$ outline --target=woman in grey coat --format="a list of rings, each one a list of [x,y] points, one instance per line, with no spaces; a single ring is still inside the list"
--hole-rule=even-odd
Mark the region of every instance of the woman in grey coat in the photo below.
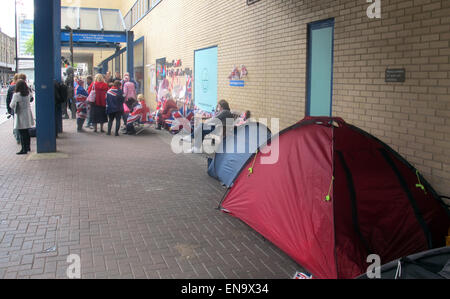
[[[10,108],[14,110],[15,118],[14,129],[19,130],[22,148],[20,152],[16,153],[19,155],[27,154],[30,150],[30,140],[29,129],[33,127],[34,121],[30,105],[30,91],[25,81],[23,80],[18,80],[16,84],[15,91],[13,98],[10,104]]]

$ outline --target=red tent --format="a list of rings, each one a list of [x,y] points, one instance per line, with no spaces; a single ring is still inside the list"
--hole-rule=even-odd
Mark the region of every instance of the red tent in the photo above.
[[[272,142],[279,141],[279,159],[275,164],[261,164],[271,153],[264,153],[264,146],[248,161],[221,204],[222,211],[241,219],[282,250],[318,278],[353,278],[365,272],[368,268],[367,257],[371,254],[378,254],[383,264],[401,257],[445,245],[445,237],[450,226],[450,212],[433,189],[414,167],[384,143],[360,129],[345,123],[341,118],[307,118],[272,138]]]

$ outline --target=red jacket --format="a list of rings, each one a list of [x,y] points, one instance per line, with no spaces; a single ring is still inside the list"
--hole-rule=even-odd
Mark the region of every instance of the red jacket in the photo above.
[[[95,85],[96,98],[95,105],[97,106],[106,107],[106,95],[109,88],[108,84],[104,82],[94,82],[88,89],[88,91],[89,95],[92,90],[93,85]]]

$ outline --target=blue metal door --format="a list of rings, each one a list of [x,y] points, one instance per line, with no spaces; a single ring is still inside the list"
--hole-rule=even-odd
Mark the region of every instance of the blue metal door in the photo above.
[[[332,116],[332,102],[333,70],[333,57],[334,25],[334,20],[330,20],[322,21],[309,24],[308,29],[308,64],[307,109],[307,115],[312,116]]]

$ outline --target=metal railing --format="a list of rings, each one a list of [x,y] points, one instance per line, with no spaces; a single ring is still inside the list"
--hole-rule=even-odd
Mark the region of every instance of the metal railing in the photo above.
[[[136,1],[132,7],[125,16],[124,19],[125,25],[126,23],[127,30],[130,30],[142,19],[155,7],[163,0],[136,0]]]

